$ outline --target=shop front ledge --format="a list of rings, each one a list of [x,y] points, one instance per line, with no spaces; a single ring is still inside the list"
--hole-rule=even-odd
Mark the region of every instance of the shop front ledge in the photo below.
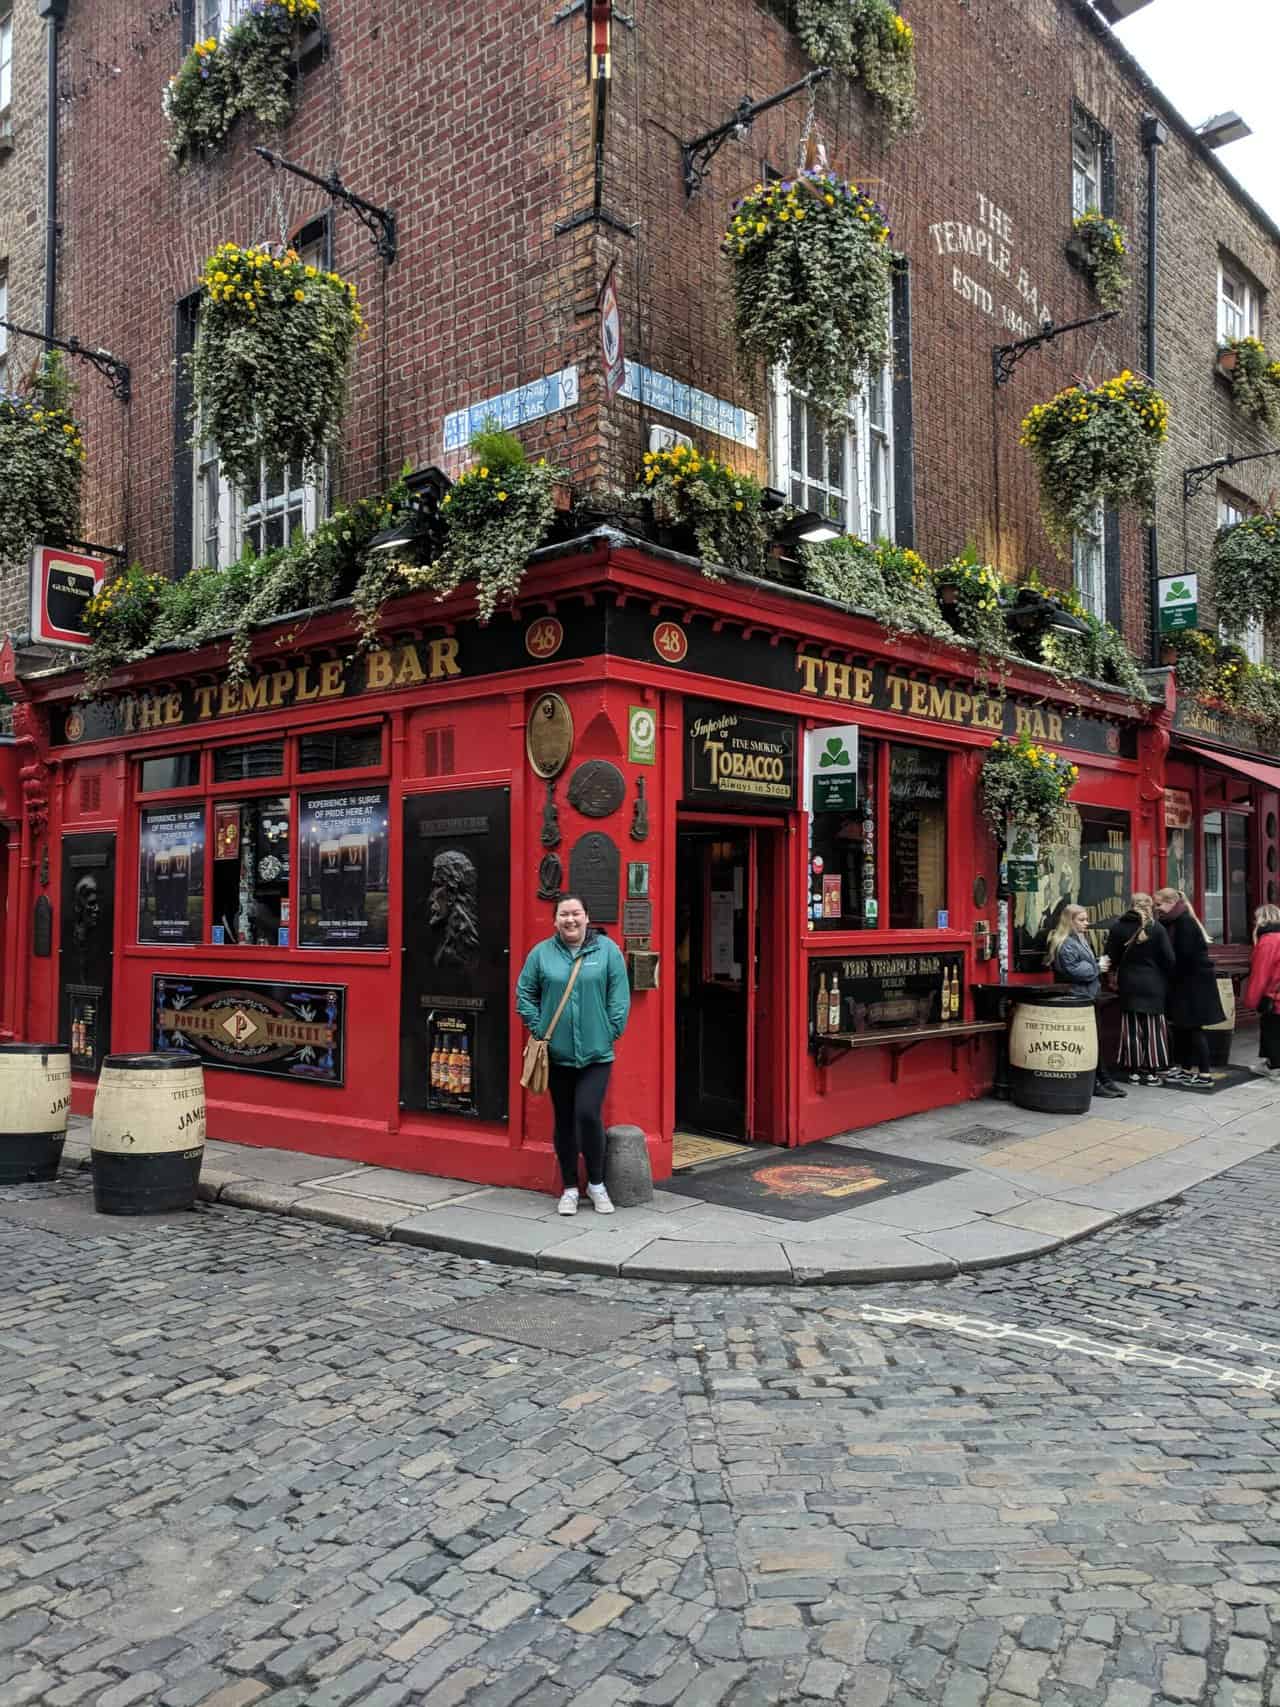
[[[819,1068],[825,1068],[842,1054],[861,1048],[882,1047],[890,1049],[895,1058],[895,1078],[897,1060],[903,1053],[921,1043],[939,1041],[958,1044],[979,1035],[1006,1031],[1003,1021],[973,1021],[878,1032],[810,1034],[810,1047]]]

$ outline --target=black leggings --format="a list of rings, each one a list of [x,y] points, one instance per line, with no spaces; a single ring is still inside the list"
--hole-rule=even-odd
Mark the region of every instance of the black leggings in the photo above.
[[[604,1182],[605,1137],[600,1111],[610,1076],[611,1062],[598,1062],[579,1068],[558,1064],[553,1060],[549,1064],[549,1090],[555,1113],[555,1148],[565,1189],[578,1189],[578,1160],[580,1154],[585,1164],[588,1184],[598,1185]]]
[[[1260,1021],[1260,1052],[1273,1068],[1280,1068],[1280,1016],[1273,1012],[1261,1014]]]
[[[1171,1030],[1174,1060],[1180,1067],[1208,1075],[1210,1068],[1209,1043],[1203,1027],[1173,1027]]]

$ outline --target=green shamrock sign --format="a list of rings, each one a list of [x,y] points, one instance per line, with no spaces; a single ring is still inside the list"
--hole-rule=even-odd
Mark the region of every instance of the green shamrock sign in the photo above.
[[[1192,595],[1191,590],[1185,581],[1175,579],[1166,594],[1166,602],[1173,602],[1189,599]]]
[[[839,766],[849,768],[852,764],[852,759],[842,738],[834,735],[826,741],[825,747],[819,759],[819,768]]]

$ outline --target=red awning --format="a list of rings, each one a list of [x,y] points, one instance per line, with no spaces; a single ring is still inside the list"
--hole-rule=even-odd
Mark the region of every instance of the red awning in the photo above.
[[[1275,789],[1280,789],[1280,765],[1269,764],[1197,745],[1187,741],[1180,741],[1179,745],[1205,761]]]

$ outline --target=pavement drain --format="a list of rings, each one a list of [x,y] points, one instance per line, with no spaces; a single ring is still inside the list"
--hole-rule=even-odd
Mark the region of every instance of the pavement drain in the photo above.
[[[492,1338],[541,1350],[582,1354],[606,1350],[630,1333],[660,1325],[658,1318],[619,1306],[587,1301],[573,1293],[561,1295],[506,1289],[499,1293],[433,1314],[430,1321],[477,1336]]]
[[[1019,1141],[1017,1133],[1000,1130],[983,1125],[976,1125],[957,1132],[945,1134],[947,1142],[979,1147],[987,1147],[1007,1144],[1011,1145]]]

